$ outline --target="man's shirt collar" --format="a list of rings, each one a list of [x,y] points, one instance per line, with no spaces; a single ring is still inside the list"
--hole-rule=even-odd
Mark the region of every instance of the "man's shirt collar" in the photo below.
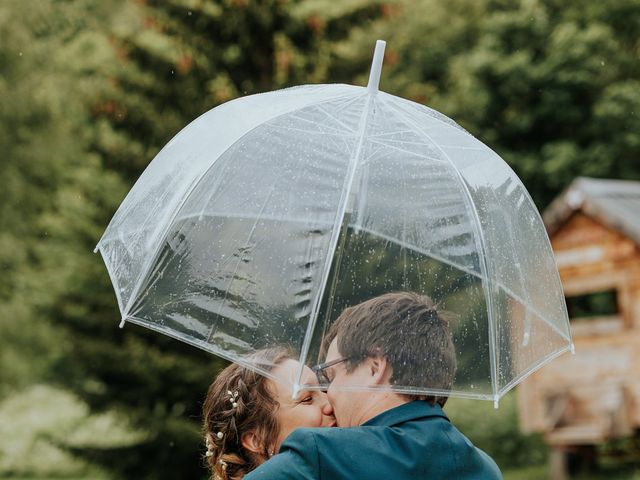
[[[362,426],[392,426],[409,421],[427,417],[440,417],[449,420],[438,403],[431,405],[427,402],[422,400],[415,400],[386,411],[365,422]]]

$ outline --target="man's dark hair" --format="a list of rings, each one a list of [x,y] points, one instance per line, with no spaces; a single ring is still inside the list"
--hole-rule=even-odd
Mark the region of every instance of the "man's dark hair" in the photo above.
[[[438,311],[429,297],[410,292],[396,292],[382,295],[345,309],[331,327],[323,340],[323,350],[325,354],[330,343],[337,338],[337,345],[340,355],[349,359],[346,363],[347,371],[352,371],[368,357],[376,355],[384,356],[392,368],[391,384],[398,386],[421,386],[429,389],[442,390],[451,390],[456,370],[456,355],[449,327],[448,313]],[[444,406],[448,396],[430,396],[409,394],[405,396],[412,400],[421,399]]]

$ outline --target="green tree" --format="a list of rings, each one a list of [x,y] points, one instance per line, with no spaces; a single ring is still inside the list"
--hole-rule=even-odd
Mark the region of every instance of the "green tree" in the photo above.
[[[309,82],[346,82],[365,85],[375,38],[388,40],[381,89],[430,105],[455,119],[509,161],[542,207],[576,175],[640,178],[639,70],[640,4],[637,0],[606,2],[540,0],[511,2],[494,0],[410,1],[255,0],[37,1],[6,0],[0,4],[0,137],[4,155],[0,165],[0,340],[1,396],[40,380],[68,387],[96,411],[117,410],[143,433],[136,442],[120,450],[73,447],[73,451],[102,464],[121,477],[150,478],[180,478],[200,476],[198,418],[204,388],[223,363],[194,348],[134,326],[115,329],[120,315],[101,259],[91,252],[109,219],[138,175],[169,138],[200,113],[234,97]]]
[[[46,246],[55,241],[60,219],[51,217],[58,210],[67,211],[67,205],[60,205],[64,197],[81,207],[87,177],[91,178],[100,189],[98,200],[104,202],[122,190],[122,184],[112,175],[102,171],[97,157],[89,153],[83,140],[87,119],[81,95],[93,86],[87,77],[77,77],[74,70],[82,60],[65,58],[73,44],[71,40],[77,33],[75,22],[80,15],[68,7],[62,8],[51,2],[40,2],[33,6],[10,0],[0,5],[0,95],[2,106],[0,110],[0,141],[3,146],[3,159],[0,163],[0,175],[3,185],[0,196],[0,268],[3,274],[0,278],[0,334],[3,381],[0,395],[4,395],[8,387],[21,387],[33,381],[47,378],[51,362],[64,354],[64,337],[53,322],[39,314],[39,309],[50,304],[65,281],[68,270],[49,269],[48,265],[56,261],[59,268],[73,255],[63,250],[56,260]],[[92,219],[79,217],[69,227],[82,231]],[[73,184],[83,187],[74,191]]]
[[[132,331],[123,335],[114,328],[118,318],[109,282],[99,258],[90,252],[130,182],[117,171],[105,169],[106,154],[95,147],[97,139],[104,139],[105,126],[96,120],[101,99],[114,90],[113,81],[119,60],[109,34],[127,4],[119,1],[108,5],[89,0],[81,2],[4,2],[0,7],[0,30],[2,37],[0,94],[2,99],[0,134],[5,154],[0,169],[3,181],[1,227],[0,338],[2,369],[2,396],[33,382],[49,381],[77,391],[95,410],[118,409],[145,433],[134,444],[115,452],[108,447],[89,450],[73,444],[73,451],[109,465],[110,469],[130,476],[160,478],[159,469],[175,464],[182,475],[196,476],[202,473],[198,460],[198,427],[188,415],[197,415],[198,402],[206,383],[217,367],[205,353],[166,348],[170,341]],[[167,463],[143,461],[161,452]],[[165,475],[181,476],[174,471]]]
[[[347,34],[339,13],[364,21],[379,13],[364,2],[353,2],[335,13],[332,21],[322,25],[298,3],[238,0],[199,2],[183,0],[137,2],[84,0],[77,2],[44,0],[33,5],[12,0],[0,6],[3,41],[1,91],[3,104],[1,137],[9,155],[0,168],[11,187],[2,193],[2,269],[7,274],[0,282],[0,295],[9,301],[2,306],[2,360],[11,381],[2,380],[5,393],[35,381],[48,381],[72,390],[96,412],[116,410],[142,433],[135,442],[117,450],[68,444],[74,453],[103,465],[121,478],[194,478],[203,474],[198,420],[202,397],[214,373],[224,365],[218,358],[155,333],[133,326],[118,331],[119,315],[109,279],[99,257],[90,253],[129,187],[160,148],[189,121],[208,109],[237,96],[325,78],[330,40],[327,31],[336,39]]]
[[[366,81],[361,66],[371,55],[371,46],[376,37],[388,40],[381,84],[383,90],[426,104],[450,116],[498,153],[515,169],[541,209],[577,175],[615,178],[640,179],[640,61],[640,1],[593,2],[586,1],[560,2],[554,0],[514,1],[493,0],[440,2],[436,0],[400,1],[388,6],[386,20],[373,23],[367,30],[353,29],[350,36],[336,47],[337,57],[330,70],[330,77],[362,84]],[[357,65],[359,74],[350,70],[347,65]]]

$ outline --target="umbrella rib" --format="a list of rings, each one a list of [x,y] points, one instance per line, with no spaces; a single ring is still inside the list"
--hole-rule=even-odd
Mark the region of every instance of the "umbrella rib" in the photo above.
[[[376,140],[378,141],[382,141],[387,142],[391,144],[398,143],[405,145],[414,145],[428,147],[430,145],[424,142],[412,141],[388,139],[381,138],[383,139]]]
[[[413,108],[415,113],[420,113],[428,116],[433,120],[439,123],[443,126],[452,127],[464,132],[469,133],[457,123],[436,110],[421,104],[407,100],[401,97],[391,94],[385,92],[381,92],[383,97],[389,101],[388,99],[399,103],[402,102],[409,108]],[[432,128],[424,129],[424,131],[428,131]]]
[[[338,119],[320,106],[317,106],[317,109],[324,113],[327,117],[332,119],[333,121],[342,126],[349,132],[353,134],[354,133],[353,129],[340,120]]]
[[[375,138],[388,137],[392,137],[390,136],[406,133],[413,133],[413,131],[411,130],[398,130],[400,131],[389,132],[385,132],[376,134],[372,134],[367,136],[368,139]]]
[[[387,143],[374,140],[368,139],[368,141],[396,150],[403,153],[411,155],[416,157],[434,161],[440,163],[445,164],[449,162],[447,162],[439,158],[427,156],[419,153],[410,151]],[[426,144],[422,144],[416,143],[416,145],[420,145],[429,146]],[[402,142],[405,143],[407,142]]]
[[[445,264],[453,267],[459,270],[482,280],[483,278],[481,273],[477,272],[470,268],[462,266],[442,256],[433,253],[404,241],[398,239],[381,233],[365,227],[360,227],[360,230],[371,235],[393,243],[403,248],[407,248]]]
[[[290,118],[294,119],[298,121],[307,123],[317,127],[319,123],[299,116],[294,114],[291,114]],[[342,134],[344,133],[340,130],[331,126],[324,125],[326,126],[323,127],[329,130],[332,130],[338,133]]]
[[[303,133],[307,135],[332,136],[340,136],[340,137],[344,136],[344,133],[332,128],[328,127],[328,129],[334,132],[321,131],[317,130],[308,130],[281,125],[271,125],[271,124],[267,127],[277,130],[283,130]]]
[[[338,210],[334,222],[329,247],[328,255],[326,257],[320,284],[317,295],[314,299],[300,355],[300,364],[304,366],[310,346],[311,338],[317,318],[322,296],[326,287],[333,257],[337,246],[352,187],[359,158],[361,154],[366,129],[373,101],[376,94],[366,93],[366,99],[360,119],[360,123],[357,135],[357,145],[355,151],[351,157],[340,200],[338,206]],[[303,370],[301,367],[293,393],[295,397],[302,378]]]
[[[360,97],[356,96],[354,97],[344,101],[344,103],[338,108],[335,111],[336,114],[340,113],[346,109],[352,106],[354,103],[358,101]]]
[[[335,135],[328,135],[327,137],[328,139],[338,151],[341,151],[344,147],[344,145],[340,145],[337,140],[342,140],[343,142],[351,137],[350,136],[342,135],[339,136]]]
[[[445,151],[440,148],[438,144],[411,119],[405,113],[404,117],[398,114],[399,106],[389,102],[391,110],[400,121],[405,123],[418,134],[426,138],[433,146],[439,150],[451,166],[456,176],[460,182],[468,209],[479,227],[481,225],[478,213],[473,203],[470,191],[463,177]],[[495,343],[497,339],[497,335],[493,324],[494,312],[493,302],[489,290],[489,285],[485,285],[484,292],[488,311],[489,345],[491,376],[492,390],[496,403],[498,399],[498,388],[497,384],[498,376],[498,361]],[[486,256],[486,250],[485,241],[482,229],[478,227],[477,245],[480,251],[480,267],[484,278],[481,281],[488,284],[489,279],[488,275],[489,267]]]
[[[406,290],[407,288],[407,248],[402,248],[403,270],[403,289]],[[407,214],[406,209],[403,209],[403,216],[402,214],[403,222],[402,233],[401,237],[401,241],[406,244]],[[407,191],[407,183],[405,175],[406,175],[405,169],[401,169],[402,187],[401,194],[402,196],[406,195]]]
[[[449,145],[443,144],[439,147],[443,148],[472,151],[483,151],[483,149],[478,147],[461,146],[457,145]]]
[[[360,163],[360,167],[367,166],[382,149],[382,146],[377,149],[371,153],[365,158],[364,157]]]

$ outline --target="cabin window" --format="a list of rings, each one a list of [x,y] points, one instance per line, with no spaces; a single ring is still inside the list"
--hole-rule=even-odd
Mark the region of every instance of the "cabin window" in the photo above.
[[[568,313],[571,319],[588,319],[596,317],[605,317],[618,315],[617,295],[615,290],[610,290],[582,295],[566,297]]]
[[[619,313],[618,297],[616,290],[608,290],[588,294],[566,297],[567,308],[574,336],[581,336],[604,335],[618,333],[622,331],[623,327],[622,319]]]

